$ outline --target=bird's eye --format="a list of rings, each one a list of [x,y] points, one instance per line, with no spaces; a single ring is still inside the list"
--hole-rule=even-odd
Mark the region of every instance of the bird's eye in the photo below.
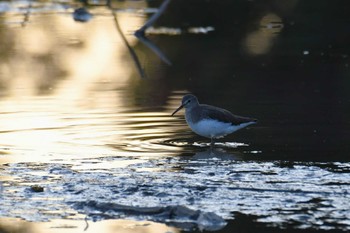
[[[190,100],[188,100],[188,103],[192,101]]]

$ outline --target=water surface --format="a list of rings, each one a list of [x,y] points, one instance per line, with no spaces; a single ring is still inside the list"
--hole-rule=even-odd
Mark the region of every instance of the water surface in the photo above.
[[[0,228],[22,232],[28,227],[34,231],[71,232],[78,230],[107,232],[117,229],[127,232],[134,230],[168,232],[208,230],[228,233],[233,229],[272,231],[286,229],[303,230],[338,230],[349,231],[350,166],[349,159],[349,88],[348,51],[342,47],[346,14],[337,11],[337,30],[330,26],[333,19],[328,19],[323,32],[308,31],[316,22],[306,23],[304,11],[315,5],[302,3],[289,4],[285,9],[277,3],[261,4],[241,0],[233,9],[232,3],[172,2],[162,17],[146,32],[146,36],[160,50],[153,50],[132,35],[161,4],[156,1],[136,1],[112,2],[113,10],[104,3],[87,8],[94,17],[86,23],[75,22],[72,15],[74,9],[81,6],[71,2],[3,2],[0,6],[1,59],[0,64],[0,189],[1,193]],[[186,126],[182,111],[174,117],[169,116],[180,104],[182,96],[187,93],[195,93],[201,102],[223,107],[237,114],[259,118],[259,123],[220,140],[214,149],[209,147],[209,140],[196,135]],[[116,26],[116,20],[129,44],[138,57],[144,77],[135,63]],[[220,19],[213,17],[213,12],[220,8],[223,13]],[[327,31],[333,32],[332,37],[318,40]],[[321,4],[317,4],[320,14],[327,12]],[[183,12],[182,17],[176,17],[178,11]]]

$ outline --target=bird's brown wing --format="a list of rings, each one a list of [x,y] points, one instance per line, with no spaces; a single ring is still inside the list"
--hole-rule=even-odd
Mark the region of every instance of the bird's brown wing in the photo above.
[[[201,109],[203,110],[201,112],[202,117],[204,116],[207,118],[209,118],[217,120],[224,122],[230,123],[234,125],[239,125],[243,123],[254,122],[258,121],[257,120],[252,118],[235,115],[228,111],[227,110],[212,106],[208,105],[204,105],[207,107]]]

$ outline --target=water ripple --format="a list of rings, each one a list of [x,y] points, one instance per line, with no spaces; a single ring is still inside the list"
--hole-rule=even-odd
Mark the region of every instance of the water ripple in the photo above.
[[[2,169],[3,176],[2,183],[2,196],[3,204],[0,212],[0,216],[15,217],[20,217],[28,220],[39,221],[70,215],[70,218],[79,218],[78,213],[85,214],[92,218],[102,219],[127,216],[136,219],[146,218],[155,221],[165,221],[152,214],[148,215],[143,211],[166,208],[170,206],[187,206],[198,213],[210,212],[226,220],[236,217],[236,213],[256,216],[258,222],[271,224],[283,227],[306,228],[329,230],[333,229],[350,230],[349,215],[349,172],[339,173],[334,170],[350,167],[348,163],[309,163],[295,162],[292,167],[282,166],[276,162],[250,162],[239,160],[239,156],[230,158],[220,156],[220,149],[214,151],[209,149],[194,156],[180,157],[159,157],[155,159],[146,159],[128,163],[136,158],[120,157],[109,158],[108,162],[124,163],[124,166],[112,167],[105,171],[87,170],[81,171],[75,170],[73,165],[42,163],[26,163],[8,164],[6,169]],[[30,188],[33,184],[43,187],[44,191],[40,193],[34,193]],[[100,206],[116,206],[116,212],[110,212]],[[93,203],[97,205],[88,205],[88,212],[85,203]]]

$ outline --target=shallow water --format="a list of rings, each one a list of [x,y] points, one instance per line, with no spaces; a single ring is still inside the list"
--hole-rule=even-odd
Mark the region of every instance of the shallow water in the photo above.
[[[197,20],[190,21],[185,10],[181,19],[173,17],[183,6],[181,1],[169,6],[168,10],[147,33],[148,38],[159,47],[163,54],[157,54],[134,37],[133,32],[142,26],[149,15],[157,10],[158,2],[131,1],[113,2],[114,11],[104,5],[88,8],[94,17],[87,23],[74,22],[72,15],[75,5],[71,3],[4,2],[0,6],[1,55],[0,74],[0,196],[2,205],[0,209],[0,229],[26,232],[27,227],[36,232],[74,232],[81,230],[107,232],[117,229],[124,232],[147,231],[171,232],[205,230],[228,232],[238,227],[242,229],[277,230],[287,229],[350,230],[350,211],[349,114],[348,51],[334,48],[342,45],[341,24],[331,39],[323,40],[316,46],[306,40],[297,42],[296,35],[305,37],[305,25],[299,23],[303,15],[281,19],[272,14],[262,17],[258,28],[254,17],[244,20],[238,12],[232,20],[237,27],[232,28],[230,22],[224,28],[219,21],[200,21],[201,17],[212,19],[209,11],[191,15]],[[181,111],[174,117],[169,116],[178,106],[183,95],[190,92],[197,94],[201,102],[223,107],[239,114],[259,118],[259,123],[220,140],[214,149],[209,147],[209,140],[195,135],[186,125]],[[116,28],[116,18],[131,46],[135,51],[145,74],[143,78]],[[262,5],[247,2],[238,5],[264,14]],[[195,0],[189,7],[209,7]],[[251,31],[242,31],[243,24]],[[318,35],[310,33],[316,41]],[[301,10],[309,7],[300,5]],[[168,59],[173,65],[165,64]]]

